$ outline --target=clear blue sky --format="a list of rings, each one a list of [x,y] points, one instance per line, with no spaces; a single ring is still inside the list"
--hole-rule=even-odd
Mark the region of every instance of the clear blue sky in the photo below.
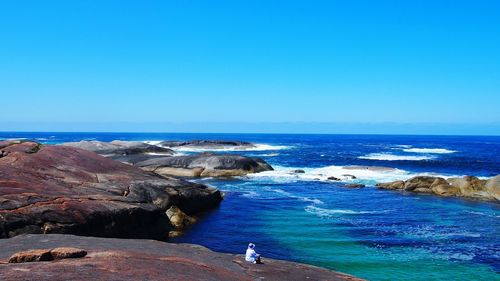
[[[500,134],[500,1],[382,1],[275,1],[271,0],[183,1],[27,1],[0,1],[0,130],[153,131],[278,132],[361,133],[366,131],[384,133]]]

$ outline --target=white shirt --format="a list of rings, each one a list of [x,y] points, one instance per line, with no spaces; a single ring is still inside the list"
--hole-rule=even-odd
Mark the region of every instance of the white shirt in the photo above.
[[[258,256],[258,255],[255,251],[254,249],[250,248],[249,247],[246,251],[246,253],[245,260],[251,262],[255,262]]]

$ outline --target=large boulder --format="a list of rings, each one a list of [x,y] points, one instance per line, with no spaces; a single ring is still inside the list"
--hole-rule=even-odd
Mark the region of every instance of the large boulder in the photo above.
[[[483,197],[488,198],[489,196],[485,189],[485,181],[473,176],[466,176],[462,178],[449,178],[448,181],[453,186],[459,189],[462,196],[469,197],[479,197],[479,198]]]
[[[435,177],[423,176],[417,176],[405,181],[404,190],[406,191],[427,192],[423,190],[429,190],[436,179],[437,180],[439,179]]]
[[[26,233],[70,233],[74,234],[110,237],[138,237],[164,239],[172,228],[164,211],[175,205],[188,214],[205,211],[218,205],[222,198],[221,193],[216,189],[178,179],[168,178],[144,171],[138,168],[109,159],[92,152],[74,147],[42,145],[32,142],[2,142],[0,151],[1,155],[0,162],[0,239]]]
[[[485,188],[488,193],[489,194],[497,200],[500,200],[500,175],[498,175],[494,177],[489,179],[485,184]]]
[[[456,196],[460,194],[460,190],[456,187],[451,185],[448,181],[442,178],[436,178],[432,184],[431,184],[430,188],[432,191],[434,193],[441,196]]]
[[[147,171],[151,171],[163,175],[193,177],[213,177],[236,176],[245,175],[251,173],[273,170],[271,166],[262,159],[255,157],[249,157],[227,154],[202,153],[200,154],[185,156],[164,157],[152,159],[137,163],[135,164]]]
[[[404,189],[405,183],[404,181],[393,181],[395,182],[381,183],[376,184],[376,187],[384,189],[395,190],[397,190]]]
[[[271,259],[263,257],[264,263],[256,265],[245,261],[242,255],[217,253],[198,245],[166,243],[158,241],[87,237],[68,235],[53,234],[49,235],[25,235],[7,239],[0,239],[0,280],[35,280],[42,281],[65,280],[83,281],[94,280],[112,280],[129,281],[142,280],[146,281],[167,280],[243,281],[260,280],[314,280],[353,281],[362,280],[352,276],[309,265]],[[51,261],[20,263],[8,263],[9,257],[21,252],[33,249],[40,249],[44,253],[49,253],[49,248],[74,247],[83,250],[87,253],[83,258],[60,259],[56,261]]]

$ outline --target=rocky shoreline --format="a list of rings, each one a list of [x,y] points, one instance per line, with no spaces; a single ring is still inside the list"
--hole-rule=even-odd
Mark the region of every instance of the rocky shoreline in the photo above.
[[[0,239],[0,280],[37,280],[41,281],[62,280],[114,280],[118,281],[153,280],[203,280],[207,281],[266,280],[312,280],[357,281],[362,279],[322,268],[293,262],[269,259],[265,259],[264,264],[255,265],[244,261],[244,256],[238,255],[217,253],[200,246],[189,244],[175,244],[152,240],[85,237],[69,235],[54,234],[46,235],[23,235],[8,239]],[[64,256],[59,255],[55,257],[49,256],[54,253],[64,252]],[[39,262],[40,258],[44,254],[52,258],[43,258]]]
[[[109,237],[166,239],[170,231],[178,230],[179,226],[192,221],[188,219],[174,227],[166,213],[169,210],[176,213],[175,218],[191,216],[214,208],[222,201],[222,193],[217,189],[175,178],[162,176],[107,158],[86,150],[67,146],[42,145],[34,142],[16,142],[2,141],[0,145],[2,156],[0,160],[0,239],[28,233],[65,233],[83,235]]]
[[[0,280],[237,280],[307,280],[361,280],[354,277],[322,268],[285,261],[266,259],[264,265],[255,265],[245,262],[241,256],[213,252],[200,246],[183,244],[173,244],[159,241],[178,234],[186,226],[196,221],[197,214],[216,208],[223,198],[222,193],[215,188],[160,174],[128,164],[113,160],[117,156],[146,155],[152,151],[161,154],[156,163],[164,161],[165,155],[175,155],[171,150],[148,145],[117,142],[88,146],[84,149],[76,147],[59,145],[44,145],[30,141],[0,141],[0,239],[0,254]],[[209,154],[203,154],[192,159],[180,158],[184,164],[193,162],[212,163],[210,167],[213,171],[224,170],[224,177],[230,170],[238,170],[233,174],[258,172],[261,166],[265,169],[272,169],[268,164],[251,158],[232,155],[217,156]],[[94,152],[103,153],[105,157]]]
[[[376,185],[379,188],[391,190],[398,190],[419,193],[430,194],[447,197],[460,197],[470,199],[499,202],[500,200],[500,174],[487,180],[482,180],[473,176],[467,176],[460,178],[451,178],[445,179],[441,177],[425,176],[420,176],[414,177],[405,181],[397,181],[385,183],[380,183]]]
[[[186,180],[195,177],[218,177],[237,176],[273,170],[271,166],[260,158],[223,153],[193,153],[180,156],[176,148],[194,148],[198,151],[232,147],[252,148],[253,144],[242,142],[212,141],[166,142],[156,145],[139,142],[117,141],[110,142],[84,141],[59,145],[45,145],[31,141],[0,141],[0,239],[1,250],[0,257],[0,280],[18,280],[30,277],[39,280],[54,280],[54,274],[66,280],[102,279],[111,280],[157,280],[161,279],[182,280],[188,276],[190,280],[253,280],[261,278],[268,280],[361,280],[351,276],[311,266],[267,259],[264,265],[256,267],[243,261],[241,256],[216,253],[196,245],[178,245],[142,239],[166,240],[181,233],[186,226],[196,222],[198,215],[217,207],[223,199],[223,195],[218,189]],[[445,179],[440,177],[420,176],[403,181],[376,184],[378,188],[493,201],[500,201],[500,175],[487,180],[470,176]],[[343,173],[342,178],[330,177],[331,182],[357,179],[352,175]],[[366,167],[354,166],[349,169],[389,169],[382,167]],[[361,188],[365,185],[352,183],[345,186],[351,188]],[[119,238],[134,238],[134,240],[124,240]],[[295,170],[300,175],[304,170]]]

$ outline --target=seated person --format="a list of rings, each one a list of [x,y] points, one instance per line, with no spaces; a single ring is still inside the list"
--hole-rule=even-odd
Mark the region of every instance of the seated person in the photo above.
[[[249,262],[251,262],[255,264],[260,264],[261,262],[260,254],[257,254],[255,250],[254,251],[255,245],[256,244],[250,243],[247,248],[246,253],[245,260]]]

